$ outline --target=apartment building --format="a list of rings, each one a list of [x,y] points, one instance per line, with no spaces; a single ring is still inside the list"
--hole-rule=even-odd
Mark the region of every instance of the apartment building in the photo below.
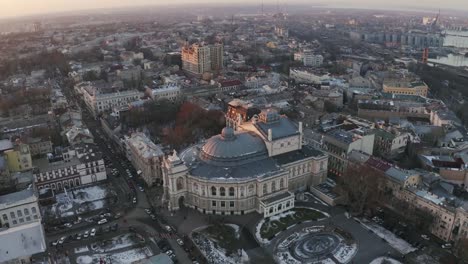
[[[367,154],[372,155],[374,143],[375,135],[371,133],[369,133],[362,129],[356,129],[348,131],[341,129],[337,129],[325,133],[323,140],[324,141],[323,148],[329,155],[328,162],[328,172],[337,176],[342,176],[346,171],[348,160],[348,155],[354,150],[360,151]]]
[[[2,227],[12,227],[33,222],[34,221],[41,221],[41,216],[39,207],[38,202],[38,197],[34,189],[32,188],[11,193],[0,196],[0,222]]]
[[[169,101],[174,101],[181,96],[181,88],[178,84],[174,83],[171,83],[166,85],[158,87],[154,89],[147,88],[146,92],[153,100],[166,99],[171,100]]]
[[[116,86],[103,82],[88,82],[88,83],[79,85],[74,88],[78,89],[83,96],[84,101],[89,110],[96,116],[105,111],[111,111],[115,108],[121,107],[127,105],[131,102],[139,100],[142,96],[144,94],[136,90],[125,90]]]
[[[156,183],[160,183],[162,179],[161,163],[163,159],[164,155],[161,149],[144,134],[142,133],[134,133],[130,137],[126,139],[126,150],[128,159],[131,161],[137,171],[138,175],[140,175],[149,187]]]
[[[424,96],[422,97],[427,97],[428,92],[429,88],[423,81],[409,78],[399,78],[393,77],[384,79],[383,86],[383,92],[394,94],[415,95]]]
[[[83,185],[93,184],[107,179],[107,175],[103,158],[101,153],[97,151],[95,146],[83,144],[63,151],[62,153],[53,155],[51,154],[46,158],[38,159],[34,161],[33,166],[34,166],[33,175],[36,186],[40,189],[45,188],[50,188],[56,191],[63,191],[64,188],[71,188]]]
[[[200,75],[206,72],[216,72],[220,71],[223,67],[223,59],[224,49],[222,44],[215,44],[211,45],[199,44],[198,43],[191,45],[185,45],[182,49],[181,55],[182,57],[182,69],[193,74]]]

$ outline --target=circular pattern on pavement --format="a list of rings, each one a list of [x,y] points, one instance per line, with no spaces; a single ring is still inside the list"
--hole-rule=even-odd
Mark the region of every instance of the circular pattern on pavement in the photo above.
[[[321,259],[326,257],[330,254],[338,247],[340,243],[340,239],[337,235],[330,233],[312,233],[303,236],[299,238],[291,244],[289,249],[291,253],[296,259],[301,261],[306,262],[310,260],[314,260]]]

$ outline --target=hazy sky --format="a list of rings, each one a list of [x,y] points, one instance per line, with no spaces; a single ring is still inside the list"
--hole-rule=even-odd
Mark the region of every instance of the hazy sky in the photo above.
[[[0,0],[0,17],[10,17],[33,14],[88,9],[146,5],[162,5],[188,3],[228,3],[237,4],[248,3],[252,5],[256,3],[261,4],[262,0]],[[468,10],[468,0],[263,0],[265,4],[275,4],[278,2],[281,4],[287,3],[291,4],[296,3],[341,3],[347,6],[380,8],[389,6],[390,7],[421,6],[435,8],[448,8]]]

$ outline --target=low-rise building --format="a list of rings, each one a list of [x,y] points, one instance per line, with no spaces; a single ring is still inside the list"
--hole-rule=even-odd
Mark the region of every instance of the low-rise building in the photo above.
[[[401,132],[397,130],[393,129],[394,130],[377,129],[375,132],[374,153],[383,157],[390,157],[394,156],[403,152],[408,143],[410,138],[410,134],[406,132]]]
[[[101,153],[96,151],[96,147],[92,145],[87,145],[85,144],[71,149],[67,149],[62,153],[55,156],[51,154],[46,158],[39,159],[35,160],[33,164],[34,166],[33,175],[36,186],[40,189],[45,188],[50,188],[56,191],[63,191],[64,188],[71,188],[83,185],[93,184],[107,179],[107,175],[103,158]]]
[[[290,69],[290,73],[289,74],[291,79],[293,79],[296,83],[317,84],[321,84],[323,80],[324,81],[329,79],[330,77],[328,73],[322,70],[320,70],[313,68],[302,67],[296,68],[291,67]]]
[[[13,227],[24,224],[30,223],[36,221],[41,221],[41,217],[40,210],[38,203],[38,196],[33,188],[29,188],[20,191],[7,194],[0,196],[0,222],[2,227]]]
[[[395,94],[416,95],[427,97],[428,92],[429,88],[423,81],[413,79],[405,78],[386,78],[383,83],[383,92]]]
[[[126,139],[127,156],[134,166],[138,173],[143,179],[149,187],[156,183],[160,183],[162,179],[161,163],[164,155],[160,147],[153,143],[145,134],[141,133],[134,133],[132,136]]]
[[[341,177],[346,170],[348,161],[348,155],[354,150],[360,151],[367,154],[372,155],[375,135],[367,132],[361,129],[356,129],[349,131],[341,129],[338,129],[327,132],[324,136],[323,141],[323,149],[329,154],[328,165],[328,172]]]
[[[31,263],[31,257],[35,254],[46,252],[47,246],[45,238],[45,233],[40,221],[35,221],[30,223],[8,228],[0,228],[0,262],[7,264],[27,264]]]
[[[172,83],[153,89],[147,88],[146,91],[149,96],[154,100],[167,99],[171,101],[174,101],[181,96],[181,88],[178,84],[174,83]]]
[[[90,111],[96,116],[105,111],[112,111],[112,109],[120,107],[126,105],[131,102],[137,100],[141,98],[143,94],[136,90],[125,90],[106,83],[100,82],[89,82],[85,85],[80,85],[78,86],[83,96],[84,101]]]
[[[28,170],[32,169],[32,161],[30,149],[28,145],[24,144],[17,140],[14,144],[14,148],[4,151],[4,157],[6,158],[10,172],[19,172]]]

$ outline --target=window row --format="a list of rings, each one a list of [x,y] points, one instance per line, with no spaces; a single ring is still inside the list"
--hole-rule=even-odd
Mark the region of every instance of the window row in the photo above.
[[[35,207],[31,207],[30,210],[27,208],[22,209],[24,210],[17,210],[16,213],[16,215],[14,211],[11,211],[10,214],[10,218],[14,219],[18,217],[23,217],[23,213],[25,216],[29,216],[31,214],[37,214],[37,208]],[[4,214],[2,215],[3,221],[8,221],[8,216],[7,214]]]

